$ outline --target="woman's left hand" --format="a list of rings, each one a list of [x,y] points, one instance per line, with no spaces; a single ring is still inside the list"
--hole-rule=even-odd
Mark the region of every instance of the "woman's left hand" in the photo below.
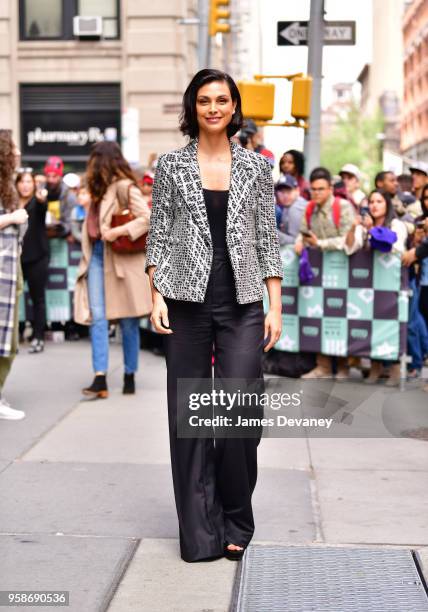
[[[119,236],[124,235],[124,233],[123,229],[119,226],[119,227],[112,228],[105,230],[102,234],[102,239],[108,242],[112,242],[118,238]]]
[[[281,335],[282,327],[282,318],[280,310],[269,310],[265,318],[264,327],[264,339],[266,340],[269,335],[270,339],[267,345],[265,346],[264,351],[265,352],[269,351],[276,343],[279,339]]]

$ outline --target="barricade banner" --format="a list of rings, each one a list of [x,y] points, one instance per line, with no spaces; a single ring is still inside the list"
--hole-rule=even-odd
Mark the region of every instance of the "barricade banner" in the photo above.
[[[50,250],[50,259],[46,292],[46,318],[48,323],[57,322],[65,322],[71,320],[73,315],[73,297],[79,264],[81,257],[81,245],[75,242],[70,243],[63,239],[54,238],[49,240]],[[19,304],[19,318],[21,322],[26,320],[31,321],[33,317],[32,304],[27,285],[25,282],[24,291]],[[150,329],[151,325],[148,317],[141,319],[141,327]]]
[[[73,308],[73,295],[79,263],[81,258],[81,247],[79,243],[69,243],[66,239],[53,238],[49,240],[50,250],[50,259],[46,292],[46,316],[48,322],[66,322],[72,318]],[[31,299],[29,293],[27,284],[25,282],[24,293],[21,297],[19,308],[19,321],[32,320],[33,316]]]
[[[283,332],[274,349],[292,352],[319,352],[325,355],[370,357],[376,359],[395,360],[406,351],[408,311],[408,270],[402,266],[400,255],[393,253],[384,253],[368,250],[362,250],[349,257],[341,251],[322,252],[317,249],[309,249],[309,260],[315,276],[308,284],[299,285],[299,259],[291,246],[280,248],[284,267],[284,277],[282,282]],[[265,297],[265,310],[268,303]]]

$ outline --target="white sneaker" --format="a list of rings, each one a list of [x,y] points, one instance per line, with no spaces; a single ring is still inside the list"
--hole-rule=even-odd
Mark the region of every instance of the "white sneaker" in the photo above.
[[[13,409],[8,403],[5,399],[1,398],[0,401],[0,419],[15,420],[20,420],[25,418],[25,412],[20,410]]]

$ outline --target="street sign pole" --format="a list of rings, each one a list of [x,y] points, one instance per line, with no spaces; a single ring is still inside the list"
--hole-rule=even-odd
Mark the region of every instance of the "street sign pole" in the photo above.
[[[307,73],[313,78],[310,122],[309,129],[305,131],[304,149],[306,168],[306,173],[309,174],[314,167],[319,166],[320,162],[320,136],[321,102],[322,64],[323,48],[324,26],[324,0],[311,0],[309,29],[308,34],[308,62]]]

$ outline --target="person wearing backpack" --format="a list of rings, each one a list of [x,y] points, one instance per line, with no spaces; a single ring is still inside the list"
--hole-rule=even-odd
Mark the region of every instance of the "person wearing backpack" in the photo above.
[[[301,223],[300,232],[296,239],[295,251],[300,257],[305,247],[318,248],[323,251],[344,250],[346,235],[352,226],[355,214],[352,204],[347,200],[334,196],[333,191],[332,177],[328,169],[319,166],[310,173],[310,189],[312,198],[308,203]],[[332,376],[332,358],[318,353],[316,367],[301,378],[323,378]],[[336,379],[348,378],[349,370],[346,364],[348,358],[338,358],[338,369]]]

